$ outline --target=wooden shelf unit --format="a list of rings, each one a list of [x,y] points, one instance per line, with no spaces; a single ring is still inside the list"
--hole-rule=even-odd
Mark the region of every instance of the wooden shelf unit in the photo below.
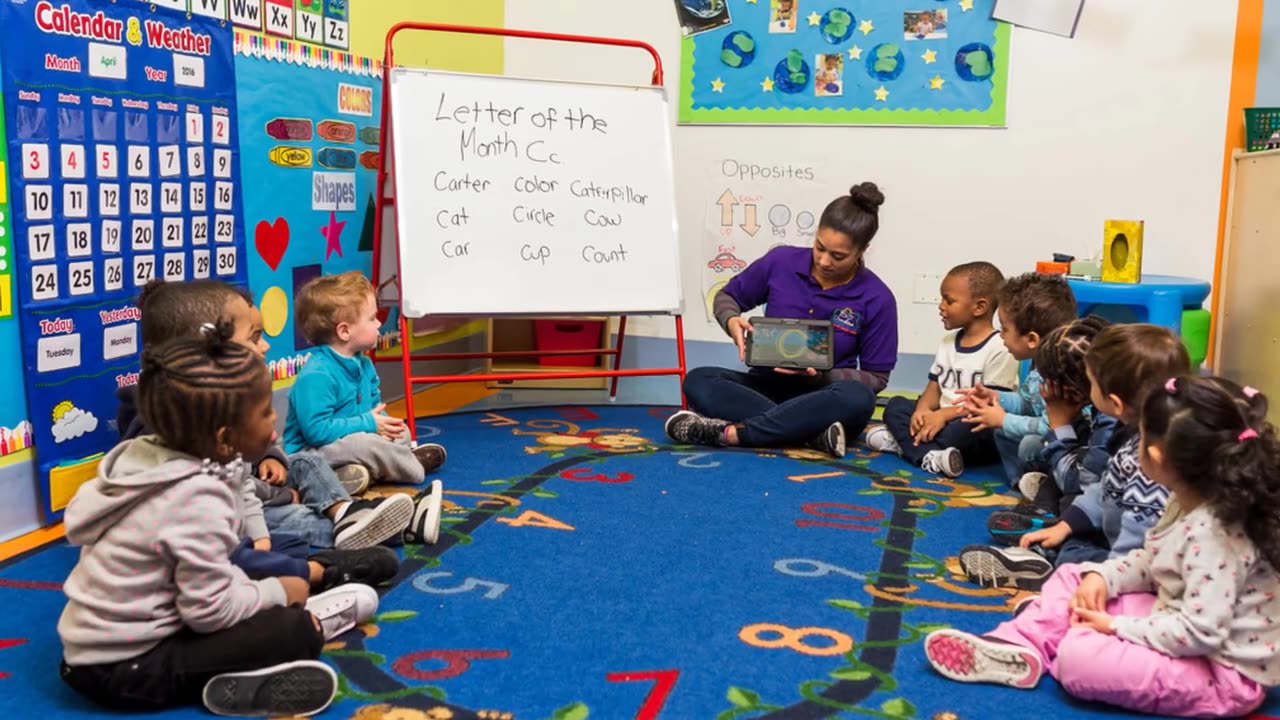
[[[594,348],[611,348],[616,319],[604,316],[539,316],[541,317],[489,318],[486,343],[488,352],[537,351],[534,321],[551,320],[570,322],[603,322],[600,339]],[[525,357],[515,356],[486,359],[486,372],[556,372],[612,369],[612,357],[599,355],[596,363],[590,367],[542,364],[535,355]],[[611,379],[607,377],[573,379],[490,381],[486,383],[489,388],[505,389],[518,388],[562,389],[608,389]]]

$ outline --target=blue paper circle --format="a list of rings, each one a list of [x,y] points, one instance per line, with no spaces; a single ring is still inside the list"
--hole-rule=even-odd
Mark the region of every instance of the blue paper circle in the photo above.
[[[846,8],[838,7],[827,11],[822,17],[819,27],[822,36],[825,41],[831,44],[840,44],[846,41],[851,36],[854,31],[857,20],[853,13]],[[831,20],[832,12],[841,11],[848,14],[850,19],[848,24],[846,25],[843,33],[836,34],[831,31],[832,26],[837,25]]]
[[[775,67],[773,78],[775,84],[774,89],[784,93],[793,94],[803,92],[808,85],[809,80],[812,76],[811,69],[807,61],[802,60],[799,73],[804,76],[803,82],[796,83],[791,78],[791,74],[787,66],[787,61],[784,57]]]
[[[873,78],[882,81],[892,81],[899,77],[905,69],[905,57],[895,43],[881,43],[873,48],[867,55],[865,64],[869,75]],[[881,59],[880,54],[881,48],[896,48],[896,53],[886,58],[892,61],[892,69],[877,69],[877,65]]]
[[[748,66],[755,59],[757,46],[753,37],[749,32],[739,30],[730,33],[726,36],[722,44],[722,48],[721,61],[724,62],[724,52],[730,53],[738,58],[740,62],[735,66],[728,63],[723,63],[731,67],[738,69]],[[735,40],[740,37],[744,37],[753,42],[753,49],[749,51],[743,51],[735,44]]]
[[[982,43],[970,43],[963,46],[957,51],[955,59],[955,69],[962,80],[973,82],[982,82],[990,79],[994,73],[995,67],[995,61],[994,54],[990,47]],[[974,73],[969,62],[969,56],[973,53],[984,53],[987,61],[987,73],[979,75]]]

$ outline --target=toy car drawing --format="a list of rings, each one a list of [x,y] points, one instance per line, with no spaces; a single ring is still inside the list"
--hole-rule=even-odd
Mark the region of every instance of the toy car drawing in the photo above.
[[[738,258],[731,253],[726,252],[722,252],[709,261],[707,266],[716,272],[723,272],[727,270],[737,272],[745,268],[747,263]]]

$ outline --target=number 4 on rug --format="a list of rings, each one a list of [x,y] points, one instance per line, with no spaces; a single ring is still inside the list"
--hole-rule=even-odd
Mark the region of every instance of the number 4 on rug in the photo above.
[[[570,531],[574,531],[575,527],[533,510],[526,510],[516,518],[504,517],[496,518],[497,522],[506,524],[512,527],[523,527],[527,526]]]
[[[652,680],[655,684],[636,713],[635,720],[653,720],[657,718],[676,682],[680,671],[675,669],[670,670],[638,671],[610,673],[606,675],[607,681],[614,683]]]

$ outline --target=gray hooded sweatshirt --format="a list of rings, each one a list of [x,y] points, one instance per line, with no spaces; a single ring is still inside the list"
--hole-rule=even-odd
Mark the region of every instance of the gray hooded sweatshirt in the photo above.
[[[139,656],[187,626],[199,634],[224,630],[270,607],[286,605],[284,586],[275,578],[252,581],[228,559],[243,535],[243,492],[250,467],[239,460],[226,465],[202,461],[162,445],[156,436],[144,436],[118,444],[100,463],[97,477],[81,487],[66,508],[64,519],[68,542],[81,547],[80,559],[63,586],[68,601],[57,626],[68,666],[114,663]]]

